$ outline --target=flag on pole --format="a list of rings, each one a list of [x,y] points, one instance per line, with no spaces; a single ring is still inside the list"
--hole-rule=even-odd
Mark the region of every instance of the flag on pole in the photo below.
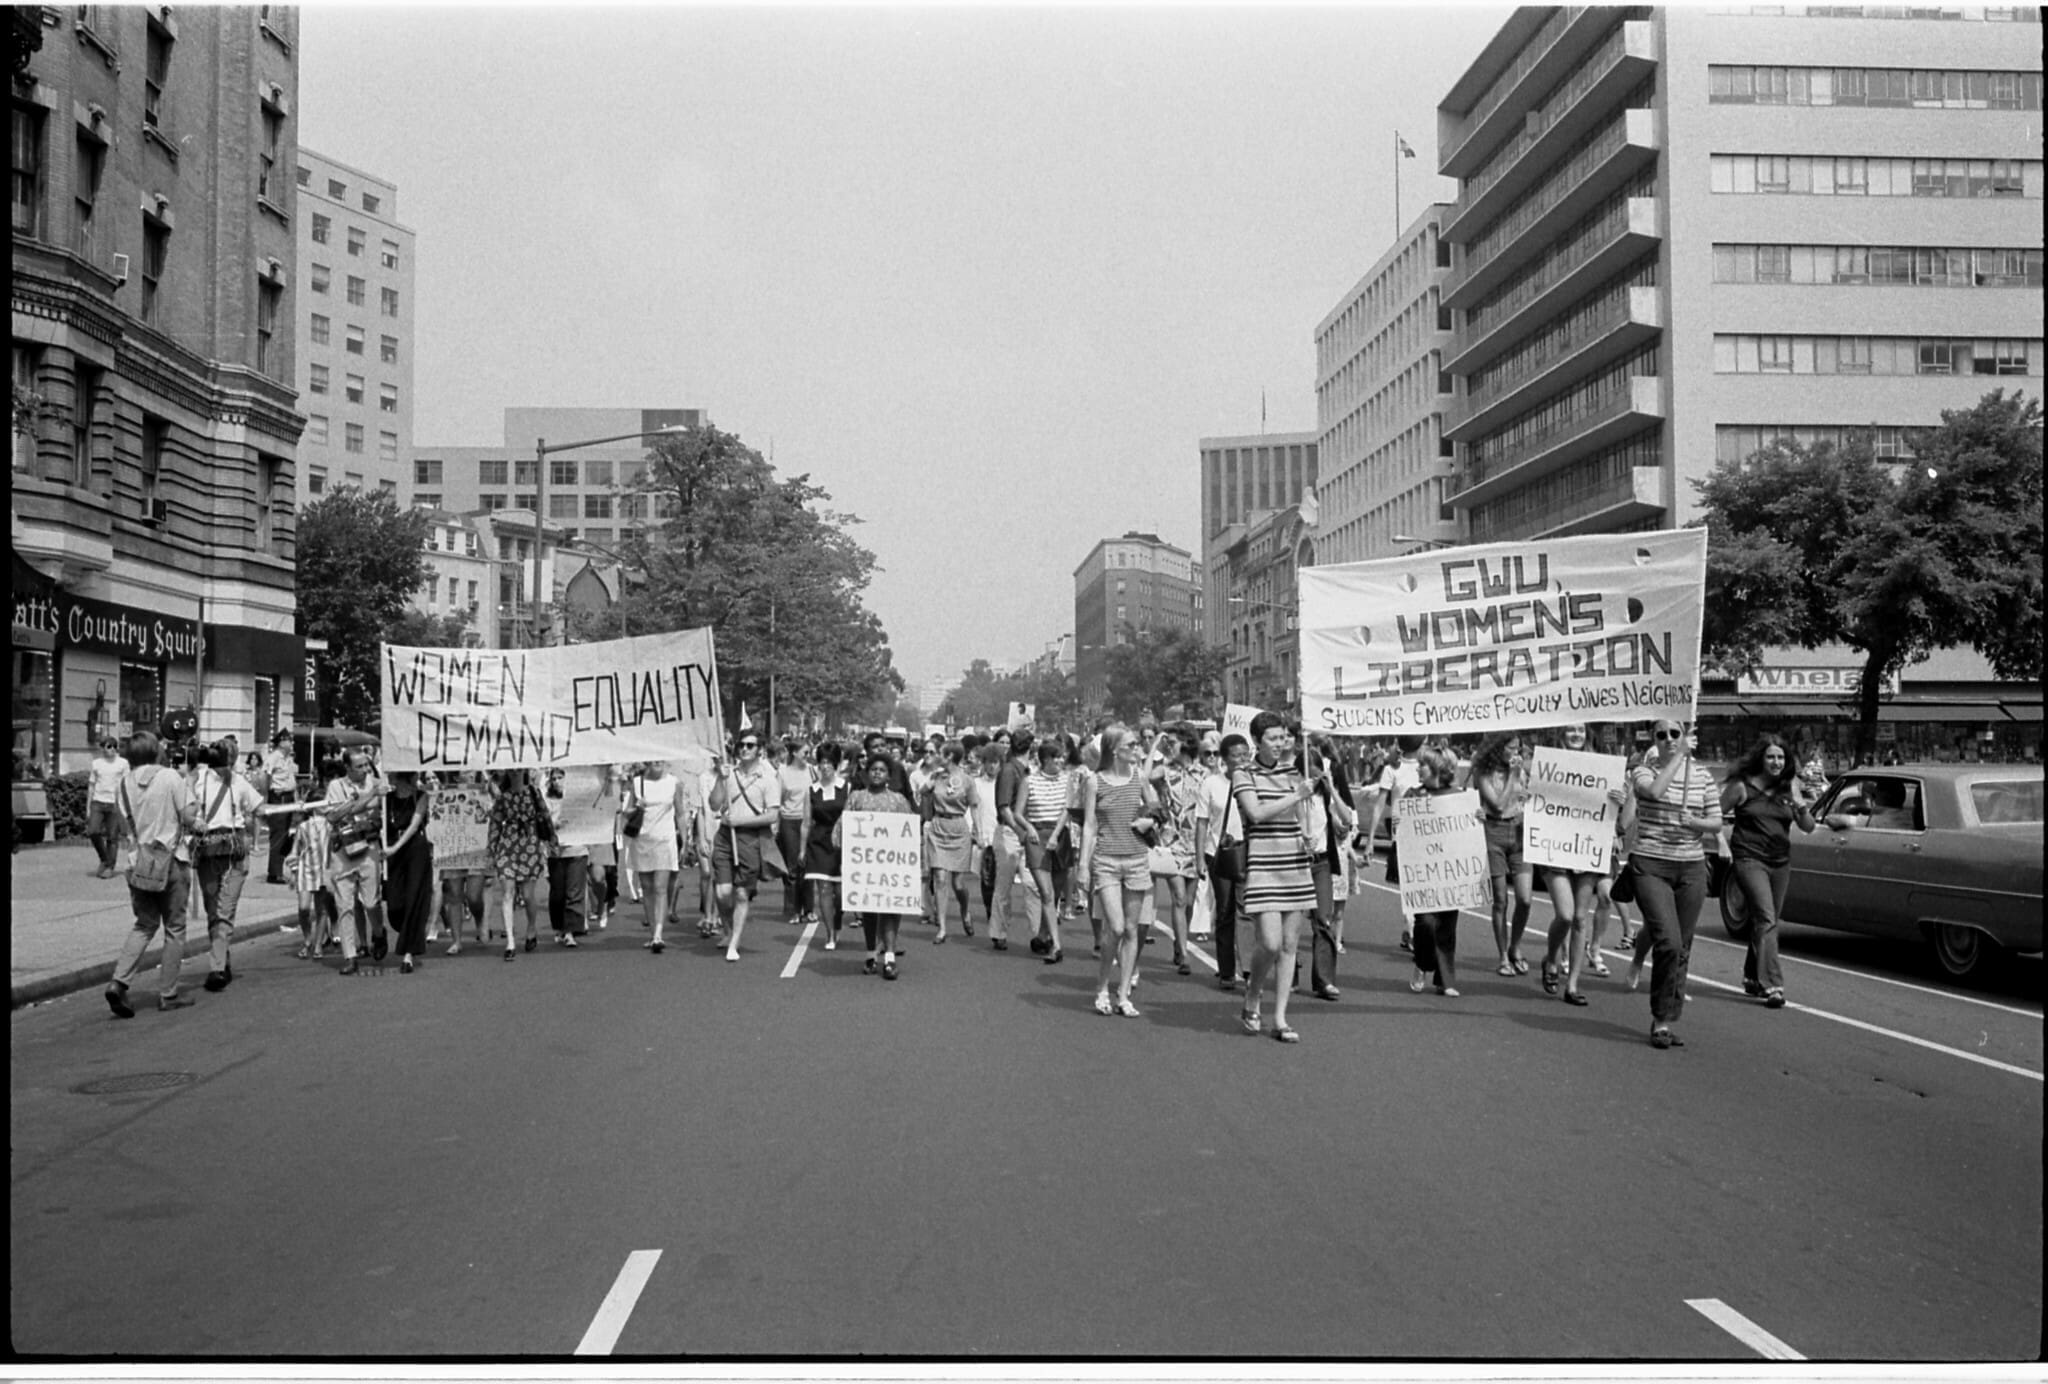
[[[1411,158],[1416,157],[1416,152],[1396,131],[1396,139],[1399,153],[1402,157]]]
[[[1267,418],[1267,408],[1266,393],[1262,388],[1261,399],[1261,428],[1263,433],[1266,426]]]
[[[746,709],[743,704],[740,709],[739,730],[745,732],[753,729],[753,724]]]

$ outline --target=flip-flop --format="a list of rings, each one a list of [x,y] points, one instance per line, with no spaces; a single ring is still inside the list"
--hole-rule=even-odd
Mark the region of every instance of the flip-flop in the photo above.
[[[1518,973],[1511,961],[1503,961],[1496,970],[1497,975],[1505,977],[1512,977]]]
[[[1515,974],[1519,975],[1528,974],[1529,966],[1525,958],[1518,954],[1511,959]]]

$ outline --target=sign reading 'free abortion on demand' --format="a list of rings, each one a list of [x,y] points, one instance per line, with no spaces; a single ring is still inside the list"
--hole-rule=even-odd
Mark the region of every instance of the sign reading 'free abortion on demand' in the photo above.
[[[922,842],[920,821],[914,814],[847,810],[841,815],[841,870],[844,908],[847,912],[916,915],[922,912]]]
[[[712,633],[708,628],[568,646],[515,650],[445,649],[382,645],[380,702],[382,763],[386,769],[456,771],[677,760],[693,749],[715,749],[724,742]]]
[[[1534,751],[1523,810],[1523,854],[1531,864],[1577,872],[1604,873],[1608,868],[1620,806],[1610,795],[1624,788],[1626,765],[1621,757],[1540,747]]]
[[[1298,577],[1303,718],[1311,727],[1335,733],[1375,735],[1487,733],[1584,721],[1692,718],[1697,702],[1707,532],[1692,529],[1455,547],[1397,558],[1301,569]]]
[[[1477,791],[1468,790],[1445,794],[1413,794],[1401,797],[1394,825],[1402,911],[1408,914],[1488,907],[1490,900],[1489,865]]]

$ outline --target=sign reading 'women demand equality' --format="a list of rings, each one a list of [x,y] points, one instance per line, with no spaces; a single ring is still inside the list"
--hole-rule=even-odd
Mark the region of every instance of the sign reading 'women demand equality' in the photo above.
[[[1396,558],[1302,569],[1298,575],[1303,718],[1313,729],[1362,735],[1487,733],[1583,721],[1691,718],[1696,708],[1707,533],[1703,528],[1456,547]]]
[[[717,748],[724,742],[712,634],[708,628],[568,646],[504,650],[444,649],[383,645],[381,700],[382,763],[387,769],[453,771],[601,764],[677,759],[693,747]]]

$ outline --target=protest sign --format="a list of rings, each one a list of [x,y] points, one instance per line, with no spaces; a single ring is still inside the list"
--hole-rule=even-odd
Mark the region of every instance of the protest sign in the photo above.
[[[1707,531],[1688,529],[1453,547],[1395,558],[1301,569],[1298,575],[1303,715],[1308,726],[1337,734],[1487,734],[1587,720],[1691,719],[1696,711]]]
[[[922,912],[922,841],[920,820],[913,814],[848,810],[841,815],[843,909],[852,912],[916,915]]]
[[[444,786],[430,796],[425,831],[433,849],[434,865],[438,870],[485,870],[490,867],[487,852],[489,814],[492,801],[491,790],[483,784]]]
[[[1572,871],[1602,873],[1607,871],[1620,806],[1608,794],[1623,787],[1626,775],[1624,758],[1541,747],[1534,751],[1523,809],[1524,856],[1531,864]]]
[[[1019,702],[1010,702],[1008,706],[1008,716],[1005,727],[1012,732],[1034,729],[1036,720],[1036,705]]]
[[[380,699],[382,764],[385,769],[468,770],[682,760],[687,751],[717,748],[724,742],[711,630],[701,629],[560,647],[498,650],[382,646]]]
[[[1406,914],[1488,907],[1490,899],[1489,871],[1484,831],[1478,818],[1480,807],[1477,791],[1468,790],[1436,795],[1419,794],[1400,798],[1395,825],[1396,857],[1400,879],[1401,909]]]
[[[1224,736],[1235,734],[1243,735],[1249,744],[1251,740],[1250,726],[1252,721],[1258,714],[1258,708],[1239,704],[1226,704],[1220,734]]]
[[[621,785],[610,766],[572,766],[563,770],[559,782],[560,792],[557,840],[563,846],[611,845],[614,841],[621,800]]]

